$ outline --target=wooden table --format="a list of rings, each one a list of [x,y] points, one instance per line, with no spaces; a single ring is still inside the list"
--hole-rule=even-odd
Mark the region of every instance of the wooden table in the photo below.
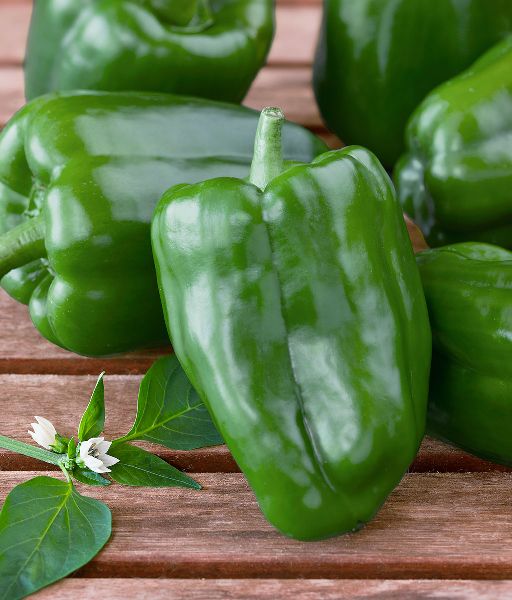
[[[100,491],[90,488],[86,492],[106,501],[114,512],[114,537],[95,560],[68,579],[34,596],[41,600],[102,597],[106,600],[149,599],[197,599],[233,598],[330,600],[336,598],[410,599],[443,598],[512,599],[512,473],[427,438],[411,470],[371,524],[358,533],[323,542],[305,544],[285,539],[264,521],[243,478],[225,447],[182,453],[159,449],[159,454],[177,466],[192,472],[205,489],[198,493],[185,490],[133,490],[116,486]],[[88,360],[60,350],[40,338],[29,321],[27,310],[1,293],[0,298],[0,433],[31,442],[25,430],[36,413],[51,419],[63,433],[78,420],[99,372],[106,369],[107,437],[123,434],[133,420],[137,388],[142,374],[159,353],[137,353],[110,360]],[[321,11],[319,0],[280,0],[277,4],[278,33],[267,67],[261,72],[246,101],[256,109],[270,104],[283,106],[289,118],[308,126],[334,146],[340,142],[323,129],[310,86],[311,64]],[[0,121],[2,125],[23,102],[21,64],[30,11],[30,0],[0,0]],[[41,464],[0,450],[0,502],[12,486],[31,477]]]

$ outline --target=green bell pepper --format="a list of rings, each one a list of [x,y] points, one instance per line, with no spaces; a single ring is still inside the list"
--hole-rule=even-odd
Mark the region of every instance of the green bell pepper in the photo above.
[[[492,49],[467,71],[433,91],[416,110],[409,124],[407,135],[409,152],[397,164],[395,174],[399,197],[405,211],[417,222],[432,246],[465,241],[487,242],[512,248],[512,35]]]
[[[30,99],[51,91],[79,89],[114,91],[154,91],[195,96],[237,103],[243,99],[256,75],[265,62],[274,34],[274,10],[272,0],[132,0],[36,0],[32,16],[25,65],[26,97]]]
[[[315,64],[314,85],[320,109],[330,129],[337,133],[346,143],[362,144],[377,154],[387,167],[392,167],[404,149],[404,133],[407,120],[415,108],[433,88],[467,68],[485,51],[512,31],[512,2],[508,0],[324,0],[324,18]]]
[[[171,185],[221,176],[243,177],[249,174],[258,113],[243,107],[163,94],[91,93],[61,94],[35,99],[14,117],[0,136],[0,255],[0,273],[3,288],[20,301],[29,303],[31,316],[38,330],[52,342],[80,354],[97,356],[117,353],[163,342],[166,336],[151,250],[150,222],[154,207],[164,191]],[[318,138],[296,125],[286,124],[285,155],[290,160],[309,160],[327,148]]]
[[[429,311],[434,343],[428,419],[429,433],[482,457],[512,466],[512,253],[504,249],[480,243],[462,243],[422,252],[417,257]]]
[[[172,188],[157,205],[152,226],[153,249],[166,320],[176,354],[207,407],[257,497],[263,513],[272,524],[287,535],[306,541],[354,530],[372,518],[414,458],[424,432],[431,345],[428,318],[420,280],[404,221],[388,176],[376,158],[363,148],[355,147],[324,153],[312,163],[283,169],[279,131],[282,115],[278,109],[265,109],[260,121],[250,182],[228,177]]]

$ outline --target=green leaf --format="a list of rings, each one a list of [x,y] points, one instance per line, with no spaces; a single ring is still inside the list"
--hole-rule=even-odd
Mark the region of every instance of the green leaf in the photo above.
[[[152,442],[172,449],[189,450],[224,443],[204,404],[188,379],[175,355],[170,355],[161,358],[154,363],[141,382],[138,400],[137,414],[133,427],[127,435],[114,442],[114,447],[117,443],[133,440],[142,440]]]
[[[72,472],[72,477],[81,483],[94,486],[107,486],[111,484],[111,482],[103,477],[101,474],[97,473],[86,468],[75,467]]]
[[[119,459],[120,462],[111,467],[110,477],[115,481],[125,485],[147,487],[183,487],[195,489],[202,489],[199,484],[160,458],[142,449],[126,443],[110,447],[109,454]]]
[[[15,487],[7,497],[0,515],[0,600],[18,600],[66,576],[91,560],[105,544],[111,535],[111,513],[106,505],[94,499],[82,496],[75,490],[72,484],[41,475]]]
[[[99,377],[87,407],[80,422],[78,432],[78,440],[83,441],[100,436],[104,428],[105,416],[104,391],[104,385],[103,378],[105,373],[103,371]]]

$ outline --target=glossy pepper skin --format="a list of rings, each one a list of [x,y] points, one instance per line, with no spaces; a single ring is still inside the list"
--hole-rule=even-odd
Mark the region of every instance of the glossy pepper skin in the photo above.
[[[256,75],[265,62],[273,38],[274,26],[274,8],[271,0],[132,0],[36,0],[31,21],[25,68],[26,98],[30,99],[52,91],[82,89],[113,91],[151,91],[181,94],[237,103],[243,99]]]
[[[419,277],[404,222],[388,176],[373,155],[358,146],[323,154],[312,163],[281,170],[278,143],[272,150],[280,112],[270,108],[262,113],[250,183],[229,177],[174,188],[164,195],[154,214],[152,237],[158,279],[169,332],[178,358],[208,407],[230,449],[249,482],[267,519],[284,534],[303,540],[323,538],[356,529],[372,518],[413,460],[424,431],[431,343],[427,314]]]
[[[471,241],[487,242],[512,248],[512,35],[488,52],[467,71],[433,91],[417,109],[409,124],[407,134],[408,151],[397,164],[395,178],[400,201],[406,211],[421,228],[432,246],[456,242]]]
[[[249,172],[259,113],[237,106],[161,94],[114,94],[89,92],[82,94],[60,94],[36,99],[14,117],[0,136],[0,246],[0,275],[3,287],[16,299],[29,304],[30,314],[38,330],[50,341],[79,354],[97,356],[114,354],[163,342],[166,336],[151,250],[150,221],[155,206],[164,191],[171,185],[221,176],[245,177]],[[296,125],[285,124],[285,154],[289,160],[309,160],[327,148],[318,138]]]
[[[512,31],[512,3],[508,0],[324,0],[324,19],[315,64],[314,85],[319,106],[327,125],[347,143],[362,144],[374,152],[387,167],[392,167],[404,150],[404,134],[406,123],[415,108],[432,89],[467,68],[484,52]]]
[[[499,247],[478,243],[461,243],[422,252],[417,257],[429,311],[434,343],[428,418],[429,433],[482,457],[512,466],[512,253]]]

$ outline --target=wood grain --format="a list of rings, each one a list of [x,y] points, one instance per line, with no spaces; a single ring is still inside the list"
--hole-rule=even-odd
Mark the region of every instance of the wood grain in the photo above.
[[[32,375],[0,374],[0,406],[2,413],[0,433],[32,444],[27,431],[36,414],[50,419],[62,435],[74,435],[71,425],[78,423],[95,383],[100,367],[94,376]],[[119,437],[128,432],[135,417],[137,392],[141,376],[112,375],[106,363],[107,374],[105,381],[107,416],[105,433],[108,439]],[[410,470],[416,472],[471,472],[508,471],[505,467],[481,460],[433,439],[426,438],[418,455]],[[227,448],[223,446],[186,452],[175,451],[146,444],[141,444],[172,464],[186,471],[203,472],[235,472],[239,470]],[[39,470],[48,468],[45,464],[26,457],[22,457],[0,449],[0,470]]]
[[[371,524],[358,533],[323,542],[305,544],[286,539],[267,525],[232,457],[224,446],[185,453],[151,448],[177,467],[194,472],[205,489],[198,493],[185,490],[136,490],[117,486],[101,491],[86,489],[85,493],[104,499],[114,511],[114,537],[105,550],[74,578],[68,579],[33,596],[39,600],[81,598],[85,600],[166,599],[216,600],[241,598],[253,600],[287,599],[324,600],[363,598],[387,600],[512,599],[512,473],[501,467],[478,459],[427,437],[411,470]],[[77,423],[99,371],[107,369],[107,436],[114,437],[127,431],[133,419],[140,376],[165,349],[138,352],[112,359],[90,360],[58,349],[41,338],[31,324],[25,309],[0,292],[0,433],[31,441],[26,431],[35,413],[53,419],[60,431],[68,432],[69,423]],[[325,139],[332,148],[342,143],[324,129],[311,91],[311,66],[321,14],[321,0],[277,0],[277,31],[268,66],[261,71],[245,103],[257,109],[270,104],[281,104],[290,119],[305,125]],[[21,67],[30,13],[31,0],[0,0],[0,128],[23,103],[23,77]],[[0,503],[13,485],[41,473],[42,464],[0,450]]]
[[[476,579],[510,579],[512,575],[512,474],[408,474],[370,524],[359,532],[319,542],[303,543],[288,539],[276,531],[264,520],[242,474],[195,474],[204,489],[199,492],[181,489],[153,489],[144,491],[116,486],[101,490],[86,489],[87,493],[103,500],[112,508],[114,531],[112,539],[101,553],[79,573],[86,577],[260,578],[397,579],[423,578]],[[3,472],[0,484],[0,502],[14,485],[29,478],[33,473]]]
[[[3,128],[14,113],[24,105],[23,85],[23,73],[21,67],[17,66],[0,66],[0,128]]]
[[[108,359],[92,359],[79,356],[61,349],[48,342],[38,334],[29,318],[27,307],[12,300],[4,291],[0,289],[0,373],[73,373],[98,374],[105,369],[111,373],[144,373],[159,355],[170,351],[171,348],[140,351]]]
[[[25,51],[26,39],[28,31],[31,9],[31,3],[23,0],[9,1],[2,0],[0,4],[2,20],[1,24],[0,47],[0,64],[4,66],[7,65],[14,65],[18,66],[22,64]]]
[[[32,596],[33,600],[97,600],[99,589],[104,600],[205,600],[349,600],[357,599],[374,600],[497,600],[510,600],[512,596],[512,581],[506,581],[400,580],[324,580],[320,579],[288,580],[256,580],[146,579],[69,579]]]
[[[270,52],[268,62],[269,66],[284,66],[295,67],[300,65],[307,66],[312,64],[316,49],[316,45],[321,23],[322,11],[320,2],[292,2],[278,2],[276,13],[276,33],[274,42]]]
[[[2,411],[0,433],[29,443],[33,443],[27,432],[35,415],[44,416],[52,421],[62,435],[75,435],[73,425],[77,426],[96,382],[96,376],[22,375],[0,375],[0,407]],[[105,433],[107,439],[113,439],[128,433],[135,418],[137,394],[141,376],[124,376],[107,374],[105,381],[106,407],[107,415]],[[239,470],[230,453],[224,446],[202,449],[190,452],[174,451],[146,443],[141,445],[183,470],[201,472],[235,472]],[[40,470],[48,468],[44,463],[0,449],[0,470]]]
[[[323,129],[323,125],[311,86],[311,70],[306,67],[291,69],[284,67],[277,67],[272,69],[266,68],[261,71],[255,81],[244,103],[248,106],[259,110],[265,106],[274,105],[280,106],[289,120],[299,123],[314,131],[319,131]]]

